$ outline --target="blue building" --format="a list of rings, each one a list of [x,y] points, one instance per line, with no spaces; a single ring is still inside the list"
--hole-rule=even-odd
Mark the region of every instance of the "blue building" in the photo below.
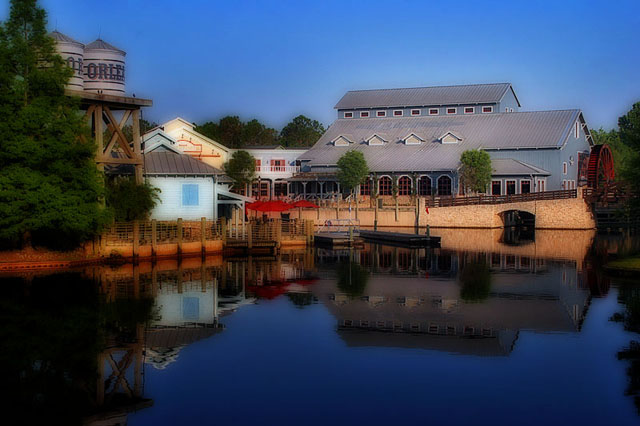
[[[422,196],[449,196],[463,193],[459,180],[460,157],[465,150],[483,149],[492,157],[493,175],[487,193],[495,195],[515,194],[575,188],[586,183],[586,167],[593,142],[581,110],[520,111],[521,104],[510,83],[353,91],[347,92],[335,106],[338,118],[312,148],[299,157],[303,172],[289,180],[292,192],[314,196],[320,196],[341,191],[335,176],[337,160],[348,150],[357,150],[363,153],[373,174],[359,189],[361,195],[370,195],[375,184],[379,195],[392,195],[393,182],[397,181],[399,195],[410,195],[414,192]]]

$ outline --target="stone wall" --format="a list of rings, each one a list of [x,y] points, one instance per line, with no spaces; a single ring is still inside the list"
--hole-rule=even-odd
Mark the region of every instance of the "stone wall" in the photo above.
[[[536,217],[536,229],[595,229],[595,221],[591,211],[579,192],[577,198],[554,200],[531,201],[527,202],[490,205],[473,205],[449,207],[431,207],[426,214],[424,199],[419,199],[419,226],[424,227],[428,225],[433,228],[499,228],[503,227],[502,213],[511,210],[518,210],[533,213]],[[327,220],[344,219],[358,219],[361,226],[374,226],[375,210],[368,202],[359,204],[358,209],[352,206],[350,213],[346,204],[342,204],[339,208],[333,207],[322,207],[318,209],[295,209],[290,212],[291,218],[300,218],[314,220],[316,225],[323,225]],[[416,223],[416,206],[402,206],[397,209],[385,203],[384,208],[378,209],[378,227],[414,227]]]

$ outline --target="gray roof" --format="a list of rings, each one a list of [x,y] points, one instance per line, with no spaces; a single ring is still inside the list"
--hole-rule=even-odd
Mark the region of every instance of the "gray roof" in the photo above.
[[[559,111],[546,111],[440,116],[428,116],[396,118],[337,119],[312,148],[297,159],[307,161],[312,166],[334,166],[342,155],[348,150],[359,150],[364,154],[370,169],[375,172],[391,171],[441,171],[458,169],[461,153],[470,149],[501,150],[559,148],[563,146],[569,135],[573,124],[581,115],[580,110],[563,110]],[[374,134],[384,134],[388,142],[378,146],[367,145],[364,141]],[[438,139],[448,132],[452,132],[462,138],[461,142],[454,144],[442,144]],[[417,145],[405,145],[401,140],[413,132],[425,141]],[[354,142],[345,147],[335,146],[331,142],[340,135],[351,135],[350,140]]]
[[[53,38],[55,41],[60,42],[64,42],[78,45],[84,47],[84,44],[83,44],[64,34],[59,32],[60,31],[55,30],[50,33],[49,36]]]
[[[155,151],[144,154],[144,170],[146,175],[222,175],[223,171],[185,154],[176,154],[168,151],[162,152]]]
[[[101,39],[98,39],[86,45],[85,48],[87,50],[105,50],[114,51],[119,53],[123,55],[127,54],[122,50],[108,43]]]
[[[340,109],[371,108],[448,105],[494,103],[499,102],[507,91],[512,89],[510,83],[497,83],[495,84],[485,84],[407,88],[348,91],[333,108]]]
[[[507,158],[505,159],[492,159],[493,175],[498,176],[525,175],[532,175],[549,176],[552,174],[545,170],[524,162],[513,159]]]
[[[144,162],[144,171],[145,175],[182,175],[219,176],[225,173],[221,170],[216,168],[185,154],[178,154],[167,150],[163,151],[154,150],[143,154]],[[104,168],[106,173],[112,175],[130,175],[134,173],[134,166],[129,164],[123,164],[121,165],[108,165]],[[116,158],[122,155],[116,152],[112,152],[112,157]]]

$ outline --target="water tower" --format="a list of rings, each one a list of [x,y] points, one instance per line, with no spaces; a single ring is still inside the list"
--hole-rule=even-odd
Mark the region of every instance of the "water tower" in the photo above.
[[[98,38],[97,40],[85,46],[84,51],[84,90],[96,93],[115,95],[123,95],[125,92],[125,52]]]
[[[84,90],[84,84],[83,74],[84,70],[83,66],[84,48],[85,45],[57,31],[53,31],[50,35],[56,42],[56,50],[67,64],[73,71],[73,74],[66,87],[73,90]]]

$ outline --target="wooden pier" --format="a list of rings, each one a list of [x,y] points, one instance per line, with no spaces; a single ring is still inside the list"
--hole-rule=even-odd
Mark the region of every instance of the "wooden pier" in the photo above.
[[[317,245],[334,248],[354,247],[358,248],[363,247],[364,243],[362,238],[357,235],[357,233],[349,235],[349,233],[339,232],[320,232],[315,234],[314,239]]]
[[[406,247],[440,247],[440,237],[418,234],[414,234],[391,232],[387,232],[367,230],[360,230],[359,235],[366,240],[369,241],[390,245]]]

